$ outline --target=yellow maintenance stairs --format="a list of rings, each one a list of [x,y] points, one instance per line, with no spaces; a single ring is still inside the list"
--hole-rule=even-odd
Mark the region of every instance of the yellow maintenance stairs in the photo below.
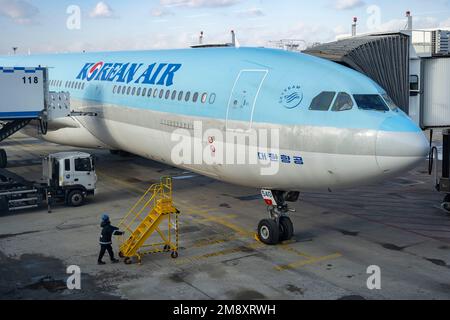
[[[179,240],[178,221],[179,211],[173,206],[172,189],[172,179],[168,177],[164,177],[159,184],[152,185],[127,214],[119,224],[119,228],[126,233],[120,239],[120,256],[125,259],[125,264],[131,264],[134,256],[140,264],[143,256],[149,254],[165,252],[171,252],[172,258],[178,258],[178,244]],[[159,242],[150,242],[154,238],[152,235],[159,235]],[[162,229],[164,220],[167,222],[167,228]]]

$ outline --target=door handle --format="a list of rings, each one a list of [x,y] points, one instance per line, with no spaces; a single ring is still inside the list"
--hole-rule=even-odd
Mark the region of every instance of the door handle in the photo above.
[[[80,180],[78,179],[73,180],[76,182],[77,182]]]

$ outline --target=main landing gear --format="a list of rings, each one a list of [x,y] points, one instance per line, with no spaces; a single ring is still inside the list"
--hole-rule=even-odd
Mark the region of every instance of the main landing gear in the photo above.
[[[269,214],[269,219],[265,219],[260,222],[258,228],[258,236],[260,241],[268,245],[275,245],[281,242],[291,240],[294,234],[294,229],[292,221],[288,216],[289,212],[295,212],[295,210],[289,208],[287,202],[294,202],[298,201],[300,193],[298,192],[288,192],[280,191],[262,190],[262,195],[266,203]]]

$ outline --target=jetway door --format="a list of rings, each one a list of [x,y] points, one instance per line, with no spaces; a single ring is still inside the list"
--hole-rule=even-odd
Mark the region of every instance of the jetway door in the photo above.
[[[230,98],[227,111],[227,130],[242,130],[246,131],[250,130],[252,126],[252,122],[257,100],[263,83],[268,73],[268,70],[242,70],[239,74],[235,82]]]

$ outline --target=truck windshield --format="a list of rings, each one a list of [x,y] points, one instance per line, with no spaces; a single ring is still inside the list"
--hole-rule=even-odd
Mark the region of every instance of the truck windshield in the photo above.
[[[90,172],[92,171],[91,160],[90,158],[77,158],[79,159],[75,159],[75,171],[82,172]]]
[[[361,95],[356,94],[354,97],[359,109],[366,110],[370,110],[386,112],[390,111],[390,110],[386,103],[380,95]]]

